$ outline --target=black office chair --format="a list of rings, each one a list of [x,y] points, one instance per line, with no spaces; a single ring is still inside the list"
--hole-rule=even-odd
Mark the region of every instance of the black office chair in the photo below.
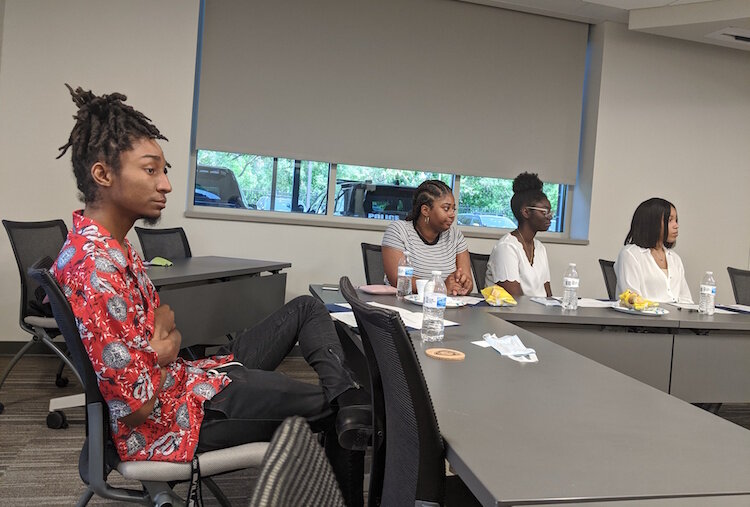
[[[385,276],[382,255],[382,249],[381,245],[371,244],[362,242],[361,245],[366,283],[369,284],[389,284]]]
[[[303,417],[290,417],[285,420],[275,432],[264,458],[262,468],[249,504],[250,507],[282,506],[284,507],[311,506],[344,507],[345,502],[330,464],[321,446]]]
[[[486,282],[485,284],[487,266],[490,255],[474,253],[469,252],[472,271],[476,282],[476,287],[479,292],[486,287]]]
[[[373,451],[368,499],[370,505],[419,505],[452,503],[455,499],[457,505],[480,505],[456,475],[445,481],[445,448],[427,386],[412,342],[398,313],[366,304],[359,299],[349,279],[343,276],[340,281],[341,293],[350,304],[356,319],[369,369],[373,403]]]
[[[59,388],[68,385],[68,379],[61,374],[66,363],[75,374],[76,371],[69,359],[53,342],[53,338],[60,334],[54,318],[45,314],[45,310],[35,293],[39,285],[27,275],[27,271],[35,261],[44,256],[56,258],[67,236],[67,228],[63,220],[57,219],[48,221],[22,222],[3,220],[18,267],[21,285],[21,293],[19,319],[20,328],[33,336],[13,357],[0,378],[0,388],[13,368],[27,351],[36,343],[42,343],[55,353],[62,361],[57,373],[55,383]],[[51,411],[47,425],[53,429],[67,426],[64,414],[60,411]],[[5,407],[0,402],[0,414]]]
[[[744,270],[731,267],[727,267],[728,272],[732,286],[736,304],[750,305],[750,270]]]
[[[614,267],[614,261],[610,261],[599,258],[599,262],[603,276],[609,300],[613,301],[617,299],[617,279]]]
[[[144,259],[149,261],[158,256],[173,261],[179,259],[192,257],[190,246],[185,232],[182,227],[159,229],[144,228],[136,226],[135,228],[142,250]]]
[[[190,481],[192,470],[190,463],[175,463],[140,461],[121,462],[110,436],[109,410],[99,390],[96,376],[80,336],[71,307],[48,268],[53,264],[48,256],[33,265],[28,271],[29,276],[42,286],[49,299],[55,319],[64,338],[77,372],[83,380],[86,402],[86,436],[79,460],[79,473],[87,488],[80,498],[77,507],[84,507],[95,494],[108,499],[148,505],[165,506],[185,503],[172,490],[173,483]],[[202,482],[206,485],[223,506],[230,505],[228,500],[209,476],[259,466],[268,447],[268,442],[255,442],[198,454]],[[142,491],[111,486],[107,481],[108,474],[115,469],[126,479],[138,481],[144,486]]]

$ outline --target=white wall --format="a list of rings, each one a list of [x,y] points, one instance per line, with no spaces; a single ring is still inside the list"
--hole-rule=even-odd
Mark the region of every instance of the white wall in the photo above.
[[[170,140],[163,148],[173,167],[171,173],[174,190],[161,225],[186,227],[194,255],[212,254],[286,260],[294,264],[288,276],[287,299],[306,292],[310,282],[335,282],[343,273],[360,283],[364,279],[359,242],[380,242],[378,232],[184,218],[198,9],[198,0],[103,2],[96,1],[6,0],[0,75],[0,169],[5,184],[0,186],[0,217],[23,220],[62,217],[69,223],[70,211],[78,205],[68,156],[56,162],[57,148],[65,142],[71,128],[74,108],[62,83],[79,84],[100,93],[118,90],[128,95],[130,103],[147,114]],[[628,32],[624,26],[609,24],[603,27],[603,61],[593,164],[593,191],[589,246],[548,244],[554,291],[559,292],[561,275],[568,261],[578,262],[583,295],[600,297],[605,293],[597,258],[615,259],[637,203],[657,194],[676,203],[682,227],[677,249],[685,263],[693,292],[704,269],[718,272],[719,300],[731,300],[726,265],[747,266],[750,252],[750,170],[750,129],[746,121],[750,114],[750,53]],[[0,233],[0,340],[27,340],[17,326],[18,276],[6,236]],[[489,252],[493,241],[469,238],[471,251]]]

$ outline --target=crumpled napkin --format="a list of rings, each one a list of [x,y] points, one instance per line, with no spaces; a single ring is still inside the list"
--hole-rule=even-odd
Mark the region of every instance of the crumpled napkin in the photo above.
[[[503,288],[497,285],[492,285],[481,290],[481,293],[484,297],[487,303],[492,306],[505,306],[509,305],[513,306],[517,304],[516,300]]]
[[[523,344],[520,338],[516,335],[506,335],[500,338],[493,334],[486,333],[482,336],[487,343],[502,355],[519,362],[525,363],[530,362],[538,362],[538,358],[534,349],[528,348]]]

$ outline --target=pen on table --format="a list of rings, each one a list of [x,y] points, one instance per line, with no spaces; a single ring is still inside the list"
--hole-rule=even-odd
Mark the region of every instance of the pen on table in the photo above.
[[[338,287],[332,286],[322,286],[321,289],[324,290],[333,291],[337,291],[339,290]]]

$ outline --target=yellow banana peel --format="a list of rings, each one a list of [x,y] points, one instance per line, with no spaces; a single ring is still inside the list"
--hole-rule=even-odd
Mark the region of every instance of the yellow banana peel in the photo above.
[[[497,285],[492,285],[481,290],[481,293],[484,297],[486,302],[492,306],[512,306],[517,305],[516,300],[503,288]]]

